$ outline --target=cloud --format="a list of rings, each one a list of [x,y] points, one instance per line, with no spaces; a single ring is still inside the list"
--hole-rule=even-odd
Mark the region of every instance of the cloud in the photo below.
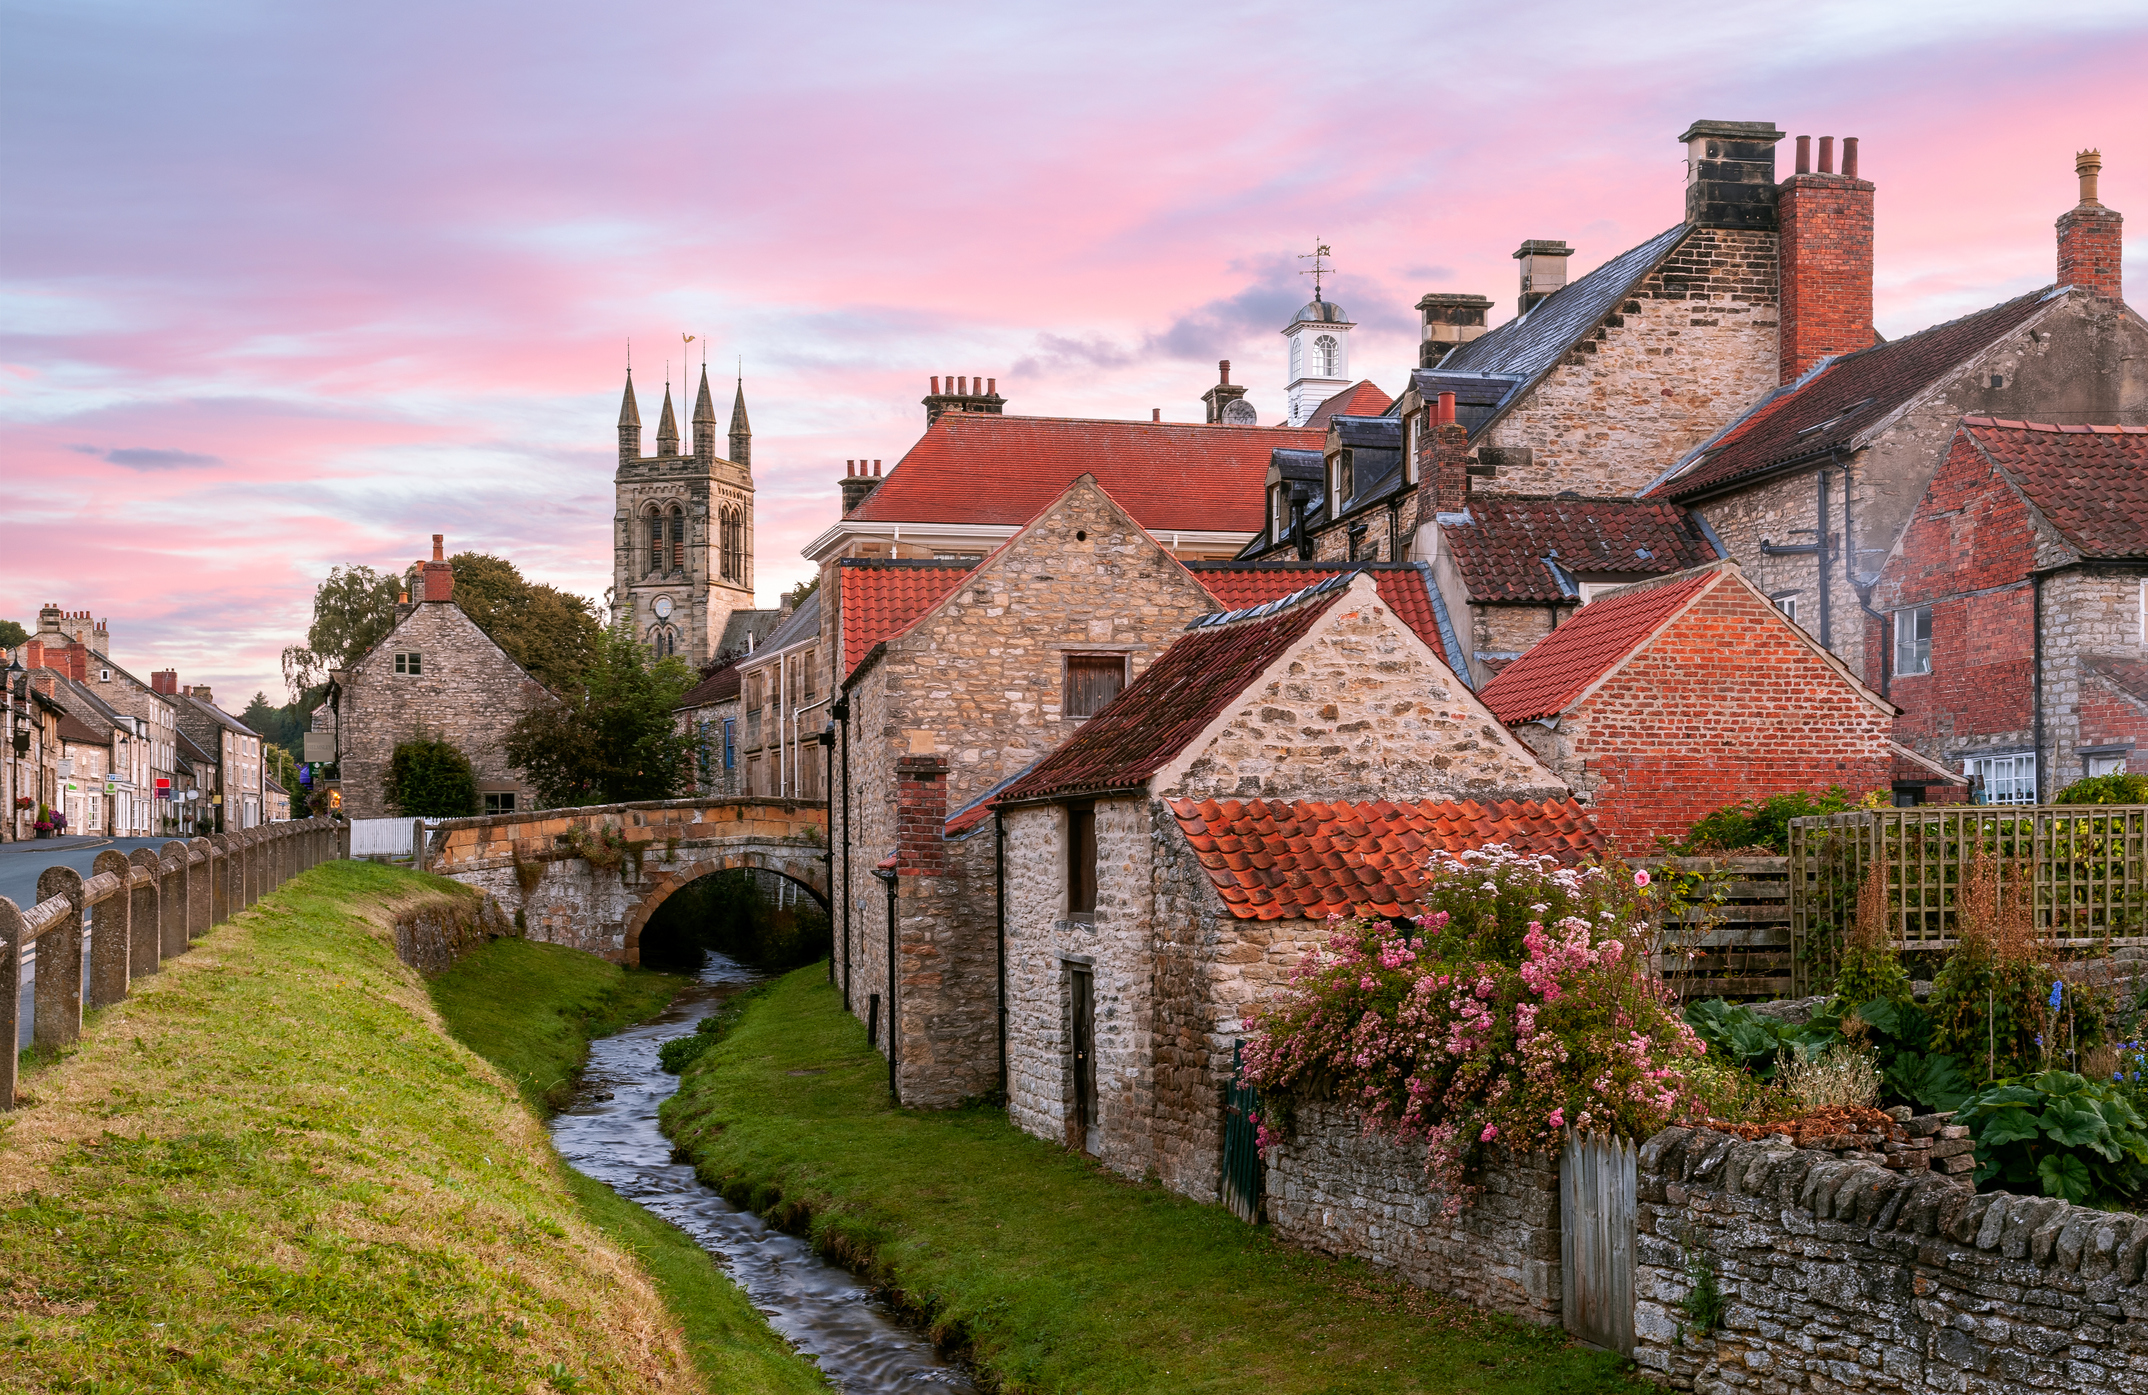
[[[71,451],[92,456],[129,468],[143,471],[211,466],[223,463],[221,457],[173,449],[135,448],[108,448],[83,444],[76,444],[66,447]]]
[[[1137,362],[1137,351],[1097,335],[1085,339],[1042,332],[1036,339],[1037,351],[1015,361],[1008,373],[1009,379],[1046,377],[1081,368],[1111,370],[1125,367]]]

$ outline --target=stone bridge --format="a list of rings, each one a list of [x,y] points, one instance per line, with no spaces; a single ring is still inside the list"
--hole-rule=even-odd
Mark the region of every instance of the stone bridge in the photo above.
[[[490,892],[529,939],[573,946],[628,965],[640,963],[640,934],[650,915],[680,887],[705,875],[749,867],[781,875],[798,884],[824,908],[829,904],[827,812],[820,802],[772,798],[679,800],[580,807],[445,820],[427,838],[426,869]]]

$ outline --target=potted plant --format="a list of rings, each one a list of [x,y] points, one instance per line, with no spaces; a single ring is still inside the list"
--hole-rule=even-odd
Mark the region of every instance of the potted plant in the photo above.
[[[63,810],[52,810],[49,816],[53,831],[53,836],[64,836],[66,831],[67,817]]]
[[[33,825],[37,838],[48,838],[53,836],[53,825],[51,812],[48,806],[39,804],[37,817]]]

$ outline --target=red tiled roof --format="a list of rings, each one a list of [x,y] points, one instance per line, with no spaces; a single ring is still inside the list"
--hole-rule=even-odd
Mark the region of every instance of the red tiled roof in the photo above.
[[[1353,416],[1376,416],[1386,411],[1394,400],[1369,380],[1362,380],[1323,401],[1306,421],[1304,429],[1318,429],[1324,432],[1332,418],[1338,415]]]
[[[1123,789],[1141,785],[1193,739],[1239,693],[1306,632],[1348,587],[1340,585],[1271,616],[1198,627],[1181,637],[1073,737],[1006,789],[1006,803],[1078,792]]]
[[[1272,449],[1322,449],[1322,430],[1005,416],[987,413],[947,413],[934,423],[850,519],[869,522],[930,522],[1021,526],[1048,507],[1079,476],[1088,472],[1150,534],[1185,531],[1258,532],[1265,522],[1265,481]]]
[[[1365,908],[1388,918],[1414,913],[1430,876],[1426,865],[1437,850],[1456,852],[1495,843],[1572,862],[1608,846],[1581,808],[1567,801],[1478,804],[1474,802],[1360,803],[1170,800],[1168,805],[1231,915],[1244,919],[1321,918]]]
[[[1647,490],[1648,497],[1682,499],[1781,464],[1852,446],[1858,436],[2034,315],[2053,293],[2046,287],[1976,313],[1838,359],[1803,382],[1764,400],[1676,475]]]
[[[1960,424],[1989,460],[2001,467],[2026,497],[2079,553],[2088,558],[2148,558],[2148,426],[2053,425],[1967,416]]]
[[[1315,564],[1252,564],[1237,566],[1194,564],[1188,570],[1228,611],[1246,609],[1276,600],[1349,571],[1371,570],[1381,600],[1438,656],[1451,667],[1460,657],[1447,653],[1431,598],[1429,575],[1418,566],[1368,568]]]
[[[1561,712],[1599,678],[1619,665],[1628,655],[1689,602],[1717,584],[1725,573],[1717,567],[1694,574],[1653,583],[1597,600],[1585,606],[1502,671],[1478,695],[1500,721],[1510,726]]]
[[[842,625],[842,675],[847,678],[875,645],[897,634],[957,586],[977,564],[969,561],[897,562],[869,559],[845,559],[837,581],[841,595]]]
[[[1551,558],[1566,572],[1671,573],[1717,561],[1717,554],[1681,506],[1638,499],[1473,495],[1468,502],[1468,524],[1441,524],[1441,537],[1450,547],[1473,601],[1555,602],[1567,596],[1544,559]]]
[[[110,745],[110,731],[100,733],[71,713],[63,712],[57,726],[57,735],[64,740],[80,743]]]

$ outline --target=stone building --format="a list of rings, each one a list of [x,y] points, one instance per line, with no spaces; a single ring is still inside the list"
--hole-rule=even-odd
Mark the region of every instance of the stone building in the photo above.
[[[618,423],[619,452],[615,483],[613,618],[629,621],[633,632],[658,656],[677,654],[698,668],[720,657],[732,615],[754,609],[754,486],[750,460],[751,436],[741,383],[737,384],[728,435],[728,458],[717,454],[716,419],[704,366],[693,415],[691,449],[683,452],[667,381],[654,457],[641,456],[641,423],[630,371]]]
[[[415,739],[440,739],[452,743],[471,760],[484,813],[507,812],[534,807],[534,793],[523,776],[506,762],[505,741],[516,720],[534,705],[556,699],[464,613],[453,597],[453,573],[444,556],[443,535],[433,535],[433,559],[423,566],[420,589],[399,607],[394,628],[346,668],[331,672],[327,710],[337,741],[342,812],[353,819],[389,816],[383,782],[396,746]]]
[[[741,687],[738,658],[733,658],[711,665],[675,709],[680,731],[694,743],[694,795],[705,797],[741,794],[743,772],[738,749]]]
[[[1867,610],[1879,570],[1948,451],[1963,415],[2074,424],[2148,424],[2148,323],[2122,301],[2117,239],[2121,220],[2096,197],[2097,161],[2089,151],[2079,160],[2080,204],[2059,218],[2057,284],[1874,348],[1870,344],[1872,189],[1853,174],[1799,173],[1782,186],[1786,220],[1794,208],[1809,253],[1836,268],[1842,295],[1812,312],[1813,335],[1785,340],[1779,388],[1673,464],[1647,491],[1648,498],[1687,506],[1701,513],[1755,582],[1875,688],[1888,689],[1885,653],[1866,650]]]
[[[1011,1116],[1025,1131],[1087,1151],[1127,1176],[1157,1175],[1170,1188],[1204,1200],[1217,1197],[1223,1098],[1245,1007],[1282,983],[1304,950],[1322,941],[1330,913],[1408,914],[1419,901],[1431,852],[1499,842],[1570,856],[1598,843],[1556,776],[1504,728],[1384,598],[1375,574],[1342,573],[1275,603],[1198,618],[1107,710],[995,798],[1005,868],[1005,1083]]]
[[[948,1105],[997,1086],[995,917],[1000,877],[981,800],[1068,738],[1175,638],[1188,620],[1218,606],[1152,532],[1092,474],[1060,484],[1024,525],[978,560],[850,558],[825,568],[819,591],[824,651],[840,668],[833,808],[838,972],[846,1003],[895,1057],[899,1096],[910,1105]],[[1004,418],[948,415],[933,430],[998,429]],[[1157,504],[1163,481],[1141,495]]]
[[[735,742],[742,794],[819,800],[827,797],[826,762],[818,737],[829,722],[826,710],[834,696],[820,652],[822,633],[820,593],[817,587],[737,663],[741,696]]]
[[[172,701],[113,660],[108,622],[93,619],[89,611],[71,612],[49,604],[40,609],[38,631],[22,646],[23,662],[29,668],[52,667],[83,689],[121,730],[113,797],[113,828],[124,836],[152,836],[177,830],[170,799],[176,760],[176,709]]]
[[[196,770],[201,792],[194,820],[197,832],[233,832],[260,826],[266,819],[265,781],[267,769],[261,752],[262,737],[216,705],[209,685],[178,686],[175,671],[166,670],[152,676],[159,690],[174,700],[179,730],[205,763]]]
[[[1854,794],[1890,785],[1896,754],[1890,739],[1895,711],[1746,580],[1734,562],[1722,562],[1601,595],[1498,674],[1479,694],[1485,705],[1559,775],[1603,832],[1630,856],[1652,851],[1659,837],[1681,838],[1704,814],[1737,801],[1839,785]]]
[[[2026,423],[1971,416],[1960,420],[1941,466],[1919,497],[1871,586],[1870,609],[1860,614],[1867,651],[1879,657],[1886,695],[1902,709],[1896,738],[1935,764],[1975,778],[1983,803],[2037,803],[2084,776],[2127,771],[2148,774],[2148,427]]]

